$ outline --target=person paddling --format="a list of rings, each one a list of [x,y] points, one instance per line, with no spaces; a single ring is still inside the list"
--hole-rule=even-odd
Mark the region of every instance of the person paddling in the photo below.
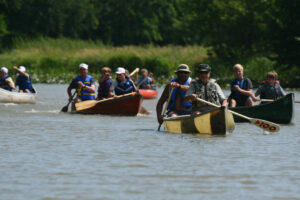
[[[191,108],[192,104],[184,102],[184,97],[186,93],[190,86],[190,84],[192,80],[190,76],[191,71],[190,70],[187,64],[180,64],[175,72],[177,76],[177,78],[172,79],[170,83],[166,85],[162,94],[156,106],[157,118],[159,124],[163,124],[163,118],[165,113],[162,114],[162,111],[163,105],[166,101],[167,103],[167,113],[168,117],[174,117],[180,115],[187,115],[191,113]],[[167,102],[169,96],[170,96],[169,102]]]
[[[131,77],[126,76],[125,71],[126,70],[122,67],[119,67],[115,73],[116,73],[117,77],[113,83],[110,89],[110,91],[115,93],[115,95],[122,95],[136,91],[137,91],[136,87],[134,83],[130,78]]]
[[[209,111],[213,109],[214,109],[214,107],[202,102],[197,101],[197,98],[199,98],[214,104],[221,106],[227,106],[227,99],[226,99],[224,94],[220,87],[216,82],[214,79],[210,79],[211,69],[211,67],[207,64],[201,64],[197,67],[198,79],[198,80],[193,81],[190,87],[186,93],[184,100],[186,102],[192,101],[192,114],[194,115]]]
[[[113,81],[112,80],[111,73],[111,69],[108,67],[103,67],[101,70],[101,79],[100,77],[99,82],[98,93],[97,100],[100,100],[111,97],[113,96],[113,92],[110,89],[112,85]]]
[[[8,73],[8,69],[6,67],[2,67],[0,70],[0,88],[10,91],[14,90],[15,89],[15,85],[12,79],[9,75]]]
[[[231,86],[231,93],[228,99],[229,99],[230,107],[243,106],[253,106],[253,101],[252,99],[254,95],[252,90],[253,86],[251,80],[248,78],[244,77],[244,70],[242,65],[240,64],[236,64],[233,68],[235,77],[237,77],[232,81]]]
[[[151,89],[152,87],[152,82],[153,84],[152,77],[151,79],[148,75],[148,70],[146,69],[141,69],[141,76],[142,76],[137,83],[137,88],[142,89]]]
[[[81,101],[92,100],[96,99],[95,98],[95,81],[93,77],[89,75],[88,74],[88,65],[84,63],[83,63],[79,65],[79,75],[75,78],[73,79],[68,88],[67,91],[69,97],[69,101],[72,101],[73,99],[71,91],[72,89],[76,89],[77,93],[77,98],[75,98],[75,103],[77,103]]]
[[[275,70],[268,72],[266,76],[266,80],[262,82],[255,94],[255,97],[260,96],[260,99],[270,99],[275,100],[286,95],[286,94],[280,85],[280,84],[278,80],[278,75]],[[256,97],[255,100],[258,100]]]
[[[19,73],[18,77],[17,75],[16,84],[19,88],[19,92],[22,93],[32,93],[34,92],[30,75],[26,72],[26,68],[24,66],[20,66],[18,69],[15,65],[14,68],[13,66],[14,70],[18,72]]]

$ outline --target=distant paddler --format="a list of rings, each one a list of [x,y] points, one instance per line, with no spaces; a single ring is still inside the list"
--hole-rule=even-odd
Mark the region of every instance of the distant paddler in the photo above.
[[[158,102],[156,107],[157,117],[159,124],[163,124],[164,112],[162,115],[162,109],[165,102],[167,102],[167,115],[170,117],[174,117],[180,115],[187,115],[191,113],[191,108],[192,104],[188,102],[184,102],[184,97],[190,86],[190,84],[192,80],[190,76],[191,71],[190,70],[187,64],[180,64],[175,72],[178,78],[174,78],[170,83],[166,85],[162,94]],[[168,101],[169,98],[169,103]]]
[[[122,67],[118,67],[116,71],[115,74],[116,72],[117,77],[113,83],[110,89],[111,92],[115,92],[113,93],[118,96],[118,95],[122,95],[133,92],[137,91],[136,87],[134,83],[130,78],[131,77],[126,76],[125,71],[126,70]]]
[[[67,90],[68,95],[69,97],[69,101],[73,101],[73,97],[71,91],[72,89],[76,89],[77,94],[77,98],[74,99],[75,103],[77,103],[81,101],[92,100],[96,99],[95,98],[95,81],[93,77],[89,75],[88,74],[88,65],[84,63],[81,63],[79,66],[79,75],[75,78],[72,81]]]
[[[11,91],[15,89],[15,85],[13,80],[12,79],[9,75],[8,73],[8,69],[5,67],[1,67],[0,72],[0,88],[10,91]]]
[[[149,75],[148,77],[148,70],[146,69],[141,69],[141,75],[142,77],[138,80],[137,84],[137,88],[142,89],[152,89],[152,84],[154,84],[152,79]]]
[[[19,92],[22,93],[35,93],[34,89],[33,88],[31,79],[30,75],[26,72],[26,70],[25,66],[19,66],[19,68],[18,69],[15,65],[14,68],[13,66],[14,70],[19,73],[16,80],[16,84],[19,88]]]
[[[108,98],[113,96],[113,92],[110,89],[112,85],[113,81],[112,80],[111,73],[111,69],[108,67],[103,67],[101,70],[101,77],[98,82],[99,83],[98,92],[97,100],[100,100]]]
[[[185,100],[187,102],[192,101],[192,114],[195,115],[215,109],[214,108],[214,107],[206,104],[202,102],[197,101],[198,98],[202,99],[211,103],[221,106],[227,106],[227,100],[219,85],[218,85],[214,79],[210,79],[211,67],[207,64],[201,64],[197,67],[198,79],[192,82],[190,87],[186,93]]]

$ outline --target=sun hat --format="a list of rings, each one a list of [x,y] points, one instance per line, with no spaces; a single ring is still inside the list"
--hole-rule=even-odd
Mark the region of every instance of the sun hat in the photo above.
[[[79,70],[81,68],[88,69],[88,65],[84,63],[81,63],[79,66]]]
[[[197,72],[210,72],[211,71],[211,67],[207,64],[200,64],[197,68]]]
[[[19,66],[19,70],[22,72],[25,72],[26,70],[27,69],[23,66]]]
[[[6,73],[7,74],[8,73],[8,69],[5,67],[1,67],[0,71]]]
[[[124,74],[125,73],[125,69],[122,67],[118,67],[116,72],[114,73],[119,74]]]
[[[190,73],[191,72],[188,66],[189,65],[184,64],[180,64],[177,68],[177,71],[176,69],[175,73],[180,72],[189,72]]]

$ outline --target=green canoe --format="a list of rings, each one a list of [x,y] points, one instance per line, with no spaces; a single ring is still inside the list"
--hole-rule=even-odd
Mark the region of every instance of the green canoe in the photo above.
[[[228,108],[231,110],[253,118],[257,118],[270,121],[275,123],[288,124],[292,122],[294,113],[294,94],[290,93],[285,96],[275,101],[262,104],[251,107],[240,107]],[[236,116],[234,116],[235,123],[236,122],[248,122],[244,119],[240,118]]]

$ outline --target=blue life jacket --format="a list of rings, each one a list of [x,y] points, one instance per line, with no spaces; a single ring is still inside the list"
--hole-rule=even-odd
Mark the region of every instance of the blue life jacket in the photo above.
[[[31,80],[31,78],[28,74],[29,77],[19,75],[17,78],[16,82],[16,86],[17,85],[19,86],[19,90],[23,90],[23,91],[27,89],[32,93],[33,91]]]
[[[238,79],[234,79],[232,85],[233,86],[238,85],[240,88],[245,90],[246,88],[247,90],[247,85],[245,84],[244,83],[245,78],[243,78],[240,82]],[[234,96],[236,100],[240,100],[239,99],[243,97],[241,96],[246,96],[241,93],[237,91],[235,91],[235,95]],[[247,97],[248,99],[248,96]]]
[[[7,75],[3,78],[0,78],[0,87],[6,90],[11,91],[12,91],[12,88],[11,88],[6,80],[8,77],[9,79],[9,75]]]
[[[110,88],[112,84],[112,80],[110,79],[108,80],[106,80],[101,83],[99,83],[98,92],[98,98],[100,99],[107,98],[109,94]]]
[[[83,89],[82,87],[77,89],[77,94],[79,98],[83,101],[88,100],[94,100],[95,98],[95,93],[93,92],[91,92],[86,89]],[[89,86],[93,85],[92,84],[92,81],[93,77],[89,75],[87,75],[85,79],[83,78],[79,75],[78,75],[75,80],[78,82],[79,81],[81,81],[84,85]]]
[[[178,88],[174,88],[172,94],[171,93],[171,97],[168,107],[168,109],[173,109],[175,105],[176,97],[177,92]],[[181,105],[186,108],[190,108],[192,105],[192,103],[190,102],[184,102],[184,99],[186,92],[182,90],[179,91],[181,100]],[[189,85],[192,79],[189,77],[184,83],[183,85]],[[178,78],[174,78],[171,82],[177,82]],[[169,93],[171,91],[171,87],[170,89]]]
[[[114,89],[116,95],[121,95],[129,93],[135,91],[135,86],[134,86],[132,81],[130,81],[130,78],[126,76],[126,81],[124,82],[122,82],[117,79],[116,78],[117,84],[117,85]]]
[[[137,83],[138,86],[139,84],[139,88],[142,89],[147,89],[147,88],[148,83],[151,87],[152,81],[153,80],[149,77],[146,77],[146,79],[145,81],[143,77],[141,77]]]

